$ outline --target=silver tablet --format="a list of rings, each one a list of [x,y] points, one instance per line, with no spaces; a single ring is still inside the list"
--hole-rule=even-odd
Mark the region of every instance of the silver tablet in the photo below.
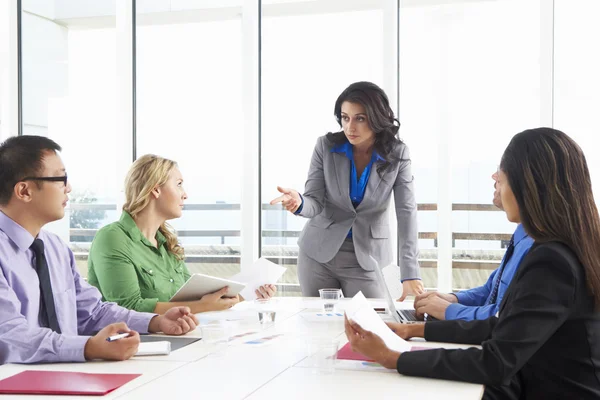
[[[172,302],[179,302],[199,300],[204,295],[215,292],[226,286],[229,287],[228,291],[224,297],[235,297],[246,285],[242,283],[225,279],[197,273],[192,275],[188,280],[173,296],[170,300]]]

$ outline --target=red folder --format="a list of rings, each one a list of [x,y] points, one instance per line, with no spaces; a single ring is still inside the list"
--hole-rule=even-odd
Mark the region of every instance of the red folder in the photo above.
[[[337,357],[338,359],[347,360],[367,361],[371,362],[374,361],[363,355],[359,353],[352,351],[351,344],[348,342],[347,344],[343,346],[339,351],[338,349]]]
[[[107,374],[52,371],[45,371],[27,370],[0,381],[0,394],[35,394],[58,395],[94,395],[99,396],[104,395],[120,387],[130,381],[141,375],[139,374]]]
[[[349,342],[345,345],[338,351],[337,356],[338,359],[346,360],[350,360],[365,361],[371,362],[375,361],[359,353],[352,351],[350,343]],[[410,351],[428,350],[432,348],[420,346],[412,346]]]

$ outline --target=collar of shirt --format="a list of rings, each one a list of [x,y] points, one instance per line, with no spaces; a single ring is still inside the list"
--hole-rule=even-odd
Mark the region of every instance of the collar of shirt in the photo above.
[[[28,231],[2,212],[0,212],[0,228],[21,251],[25,251],[29,249],[35,239]]]
[[[129,213],[125,211],[123,211],[119,221],[124,229],[133,240],[139,240],[149,246],[154,247],[147,238],[143,235],[135,222]],[[166,239],[164,235],[159,231],[157,231],[156,236],[157,242],[159,247],[166,243]]]
[[[331,150],[332,153],[340,153],[345,154],[347,158],[351,161],[353,161],[353,145],[349,144],[351,143],[347,141],[343,143],[335,145]],[[379,155],[375,150],[372,154],[371,162],[380,161],[385,162],[385,159]]]
[[[523,224],[518,224],[518,225],[513,235],[514,237],[514,245],[516,246],[519,242],[528,237],[528,236],[522,225]]]

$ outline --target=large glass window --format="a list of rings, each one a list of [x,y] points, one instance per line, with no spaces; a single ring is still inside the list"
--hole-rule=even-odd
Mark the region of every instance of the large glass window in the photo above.
[[[600,107],[600,48],[597,43],[600,33],[600,27],[594,18],[600,13],[600,2],[592,0],[557,0],[555,4],[554,67],[554,126],[571,136],[582,148],[586,156],[591,175],[596,202],[600,201],[600,158],[596,154],[600,144],[600,123],[596,114]]]
[[[357,81],[371,81],[384,87],[384,61],[395,61],[393,48],[387,54],[383,47],[385,27],[383,2],[365,2],[361,7],[349,2],[314,1],[301,12],[297,4],[263,5],[262,36],[262,127],[261,134],[262,156],[262,255],[288,267],[284,280],[287,294],[300,294],[296,272],[297,238],[307,220],[292,215],[279,206],[269,207],[268,202],[278,195],[277,186],[290,187],[302,193],[316,139],[329,132],[340,131],[333,114],[336,97],[351,83]]]
[[[76,255],[81,272],[85,277],[87,270],[87,255],[89,244],[98,228],[117,219],[116,200],[122,181],[115,178],[124,173],[116,170],[114,159],[120,148],[115,134],[116,65],[115,2],[102,0],[92,3],[88,2],[85,11],[81,10],[77,0],[44,3],[30,0],[23,0],[22,5],[22,28],[23,134],[48,136],[63,147],[62,156],[73,188],[65,218],[50,225],[49,229],[54,231],[70,244]]]
[[[425,287],[437,288],[438,205],[452,205],[453,289],[480,286],[498,265],[514,227],[491,203],[493,190],[492,176],[511,137],[522,130],[547,124],[541,104],[547,104],[544,71],[553,72],[552,124],[572,136],[586,152],[596,196],[600,196],[600,158],[592,156],[599,143],[595,111],[600,105],[600,52],[594,41],[600,31],[592,18],[600,12],[600,3],[594,0],[554,0],[554,38],[543,28],[548,21],[541,21],[547,3],[539,0],[400,2],[399,43],[395,46],[395,1],[343,0],[266,0],[262,2],[261,97],[261,254],[289,268],[283,279],[282,294],[300,294],[296,274],[297,238],[306,221],[267,203],[277,195],[277,185],[303,191],[313,149],[318,137],[339,129],[333,115],[334,100],[348,84],[361,80],[373,81],[387,90],[395,106],[398,99],[400,137],[410,146],[417,198],[422,272]],[[231,276],[240,270],[242,178],[245,165],[243,142],[245,129],[242,105],[245,70],[243,24],[244,1],[228,1],[227,5],[201,0],[172,1],[136,0],[136,55],[137,157],[150,152],[178,161],[189,198],[182,218],[172,221],[186,250],[190,270],[220,276]],[[22,133],[49,136],[60,144],[73,188],[66,218],[49,226],[71,244],[85,276],[87,251],[97,229],[118,218],[117,200],[121,198],[126,169],[121,160],[130,158],[131,137],[117,135],[117,100],[124,89],[117,85],[117,40],[126,40],[122,29],[117,34],[115,1],[22,0]],[[7,81],[7,40],[0,38],[0,85]],[[439,190],[442,170],[450,171],[450,194]],[[552,38],[554,59],[551,67],[541,50]],[[0,98],[0,125],[7,116],[7,89]],[[8,35],[7,26],[1,26],[0,35]],[[392,88],[399,82],[398,96]]]
[[[482,284],[497,266],[504,252],[504,247],[515,227],[491,203],[494,188],[491,176],[496,170],[502,153],[512,136],[520,131],[540,125],[540,0],[505,0],[501,1],[449,2],[443,5],[402,7],[401,12],[401,86],[401,114],[405,135],[412,145],[419,203],[436,202],[437,178],[435,172],[439,166],[436,158],[438,137],[444,136],[448,139],[449,165],[451,172],[451,201],[453,205],[453,288],[468,288]],[[420,217],[420,230],[436,232],[433,212],[431,217]],[[425,286],[437,287],[432,269],[424,268]],[[431,244],[422,246],[422,259],[434,259],[436,253]]]
[[[9,57],[9,24],[7,22],[9,17],[8,14],[8,7],[4,6],[0,6],[0,34],[0,140],[2,140],[10,135],[7,125],[9,100],[9,67],[8,63]]]
[[[227,10],[208,8],[206,1],[188,1],[180,8],[159,8],[154,1],[138,0],[137,5],[137,156],[153,153],[176,161],[182,173],[188,197],[182,218],[170,222],[177,230],[182,244],[185,248],[187,265],[192,272],[228,277],[240,271],[241,188],[243,139],[242,88],[241,8],[228,14]]]

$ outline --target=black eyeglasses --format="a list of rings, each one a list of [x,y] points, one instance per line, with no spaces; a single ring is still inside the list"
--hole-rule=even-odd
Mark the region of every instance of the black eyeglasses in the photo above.
[[[22,181],[26,181],[30,180],[35,181],[43,181],[58,182],[62,182],[66,187],[67,183],[67,174],[63,175],[65,176],[51,177],[26,177],[20,180]]]

